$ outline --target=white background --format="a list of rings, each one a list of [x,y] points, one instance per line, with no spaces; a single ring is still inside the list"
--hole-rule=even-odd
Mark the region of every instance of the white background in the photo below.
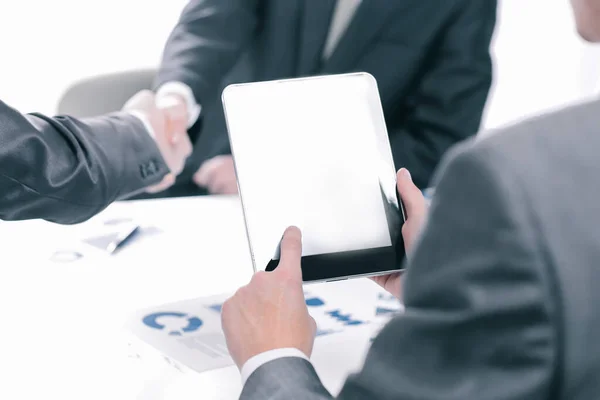
[[[2,39],[0,77],[0,99],[25,112],[34,111],[54,113],[59,98],[69,84],[81,78],[104,73],[157,65],[164,43],[186,0],[104,0],[100,1],[80,0],[0,0],[0,35]],[[494,51],[496,58],[496,86],[489,103],[485,126],[492,127],[550,108],[578,100],[591,94],[598,88],[600,65],[600,49],[582,43],[575,32],[568,0],[500,0],[499,21]]]
[[[0,36],[1,40],[0,99],[24,112],[37,111],[51,114],[55,112],[58,100],[67,87],[76,80],[94,75],[132,69],[157,66],[167,37],[187,0],[0,0]]]

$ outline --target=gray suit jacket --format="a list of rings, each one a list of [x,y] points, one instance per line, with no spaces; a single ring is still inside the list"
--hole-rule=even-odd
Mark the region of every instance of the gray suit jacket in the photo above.
[[[492,137],[459,145],[446,157],[441,170],[427,225],[410,259],[405,282],[406,313],[390,322],[375,340],[361,372],[348,378],[339,397],[343,399],[527,399],[593,400],[598,398],[600,391],[600,172],[600,100],[508,127]],[[286,358],[265,364],[250,376],[243,391],[242,399],[324,399],[329,397],[310,364],[300,359]]]
[[[40,218],[59,223],[69,224],[79,222],[94,215],[116,200],[140,191],[148,186],[159,182],[168,170],[158,149],[141,122],[131,115],[120,113],[81,121],[65,116],[51,118],[37,114],[25,116],[0,101],[0,220],[16,220]]]
[[[426,186],[443,153],[453,144],[477,132],[493,75],[489,47],[495,24],[497,0],[362,0],[353,19],[330,57],[323,62],[321,58],[335,4],[335,0],[191,0],[185,9],[166,46],[157,81],[157,86],[169,81],[180,81],[188,85],[203,108],[201,121],[191,131],[200,131],[194,152],[178,182],[185,184],[206,159],[230,152],[220,95],[223,88],[230,83],[270,80],[311,75],[342,73],[360,71],[369,72],[377,79],[396,166],[408,166],[418,186]]]

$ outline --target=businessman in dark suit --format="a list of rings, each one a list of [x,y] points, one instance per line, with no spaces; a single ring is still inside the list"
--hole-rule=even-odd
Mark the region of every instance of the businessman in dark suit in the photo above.
[[[223,87],[232,83],[359,71],[369,72],[377,79],[396,165],[409,167],[418,186],[425,188],[442,154],[453,144],[473,134],[478,130],[492,75],[489,47],[495,24],[496,0],[443,0],[434,1],[412,0],[394,1],[382,0],[191,0],[166,45],[156,84],[158,98],[170,97],[179,101],[180,107],[171,117],[182,126],[201,131],[193,154],[169,195],[197,194],[202,192],[193,182],[213,193],[235,193],[237,188],[220,97]]]
[[[52,118],[39,114],[23,115],[0,100],[0,220],[18,220],[40,218],[59,223],[69,224],[83,221],[99,212],[114,201],[146,190],[155,191],[172,184],[176,175],[182,170],[186,157],[191,153],[192,147],[188,136],[175,136],[165,121],[163,109],[158,109],[155,105],[154,95],[150,91],[139,93],[130,100],[123,112],[101,117],[79,120],[65,116]]]
[[[598,283],[600,279],[600,157],[600,100],[596,100],[508,127],[487,138],[458,145],[445,157],[436,180],[436,194],[428,212],[422,195],[405,169],[398,173],[398,189],[406,206],[408,219],[402,230],[409,257],[403,283],[399,274],[378,277],[374,280],[405,302],[405,313],[389,322],[374,341],[361,371],[348,378],[338,397],[342,399],[411,399],[596,400],[600,391],[600,320]],[[316,329],[304,302],[300,264],[301,238],[297,228],[290,228],[282,239],[280,265],[273,273],[260,272],[223,305],[222,322],[230,353],[241,370],[244,383],[241,399],[331,399],[309,361]],[[600,0],[572,0],[579,30],[584,38],[600,41]]]

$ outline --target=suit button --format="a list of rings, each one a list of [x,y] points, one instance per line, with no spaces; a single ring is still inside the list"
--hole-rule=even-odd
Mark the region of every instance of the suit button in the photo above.
[[[152,160],[148,162],[148,173],[149,175],[153,175],[157,173],[158,171],[158,167],[155,161],[153,160]]]
[[[154,175],[160,172],[160,165],[157,161],[153,159],[154,160],[150,160],[144,164],[139,165],[140,171],[140,173],[143,179],[145,179]]]

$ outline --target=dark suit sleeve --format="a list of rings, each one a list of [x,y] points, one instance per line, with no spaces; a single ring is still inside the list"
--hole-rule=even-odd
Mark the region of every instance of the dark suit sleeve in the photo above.
[[[438,185],[427,226],[410,261],[404,286],[406,312],[386,326],[372,344],[362,371],[348,379],[340,394],[340,399],[456,399],[533,400],[550,398],[559,342],[557,327],[558,304],[552,273],[546,270],[532,209],[518,181],[518,174],[492,169],[491,154],[466,151],[452,160]],[[299,359],[281,359],[260,367],[248,380],[242,397],[247,399],[328,398],[310,364]],[[504,160],[493,160],[503,169]]]
[[[157,88],[168,81],[176,81],[184,83],[192,89],[197,102],[201,104],[203,98],[212,98],[219,95],[217,91],[222,79],[233,66],[247,44],[252,38],[257,25],[257,0],[191,0],[185,8],[165,47],[156,83]]]
[[[462,0],[455,2],[458,4],[452,17],[438,36],[438,40],[432,46],[432,50],[423,63],[424,71],[416,86],[408,95],[404,104],[405,110],[399,113],[403,117],[389,125],[391,144],[397,169],[404,167],[409,169],[416,184],[422,188],[427,186],[438,163],[449,147],[474,134],[479,130],[482,115],[492,80],[492,66],[489,48],[495,25],[497,0]]]
[[[168,170],[154,142],[140,121],[135,117],[122,113],[101,117],[79,120],[64,116],[52,118],[37,114],[24,116],[0,101],[0,220],[44,219],[59,223],[68,224],[80,222],[94,215],[116,200],[140,191],[148,186],[159,182]]]

